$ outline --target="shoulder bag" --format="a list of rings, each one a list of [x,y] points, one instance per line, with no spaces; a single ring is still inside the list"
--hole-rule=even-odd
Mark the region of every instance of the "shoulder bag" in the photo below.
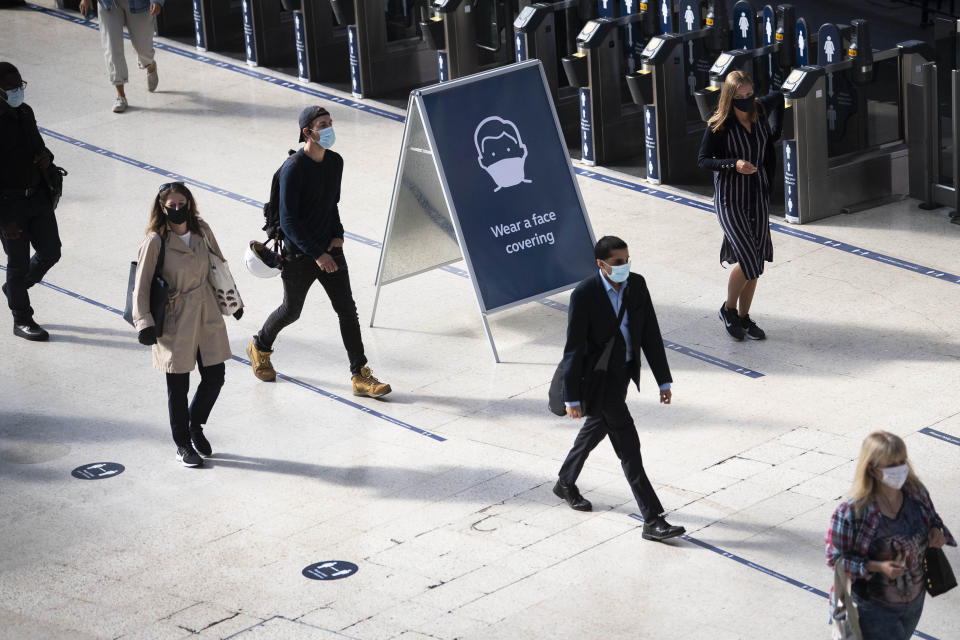
[[[165,256],[165,240],[161,233],[161,245],[150,287],[150,312],[153,317],[157,338],[163,336],[164,317],[167,306],[170,287],[161,274]],[[136,274],[138,262],[134,261],[130,264],[125,306],[123,317],[130,325],[134,325],[133,314],[133,295],[136,283]]]
[[[613,347],[620,329],[626,309],[626,293],[625,291],[617,317],[616,330],[614,334],[605,344],[600,356],[592,367],[587,367],[580,384],[581,390],[580,398],[583,415],[589,415],[597,408],[594,403],[604,383]],[[548,409],[557,416],[566,416],[566,408],[563,398],[563,361],[561,360],[554,373],[548,393]]]
[[[830,595],[831,612],[829,622],[833,626],[832,635],[832,640],[864,640],[859,623],[859,614],[851,595],[851,580],[842,567],[842,559],[838,559],[835,565],[835,573],[834,586]]]
[[[924,557],[924,575],[927,592],[934,597],[946,592],[957,586],[957,582],[950,565],[942,548],[928,547]]]
[[[213,250],[208,238],[203,234],[208,250],[210,268],[209,269],[208,280],[213,289],[220,310],[223,315],[232,315],[243,307],[243,303],[231,272],[225,260],[221,259]]]

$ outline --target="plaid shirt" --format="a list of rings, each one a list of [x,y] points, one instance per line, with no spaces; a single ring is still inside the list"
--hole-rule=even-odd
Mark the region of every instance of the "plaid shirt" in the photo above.
[[[867,568],[869,547],[875,536],[881,520],[881,511],[876,502],[870,503],[861,515],[856,515],[852,499],[841,503],[836,509],[831,519],[830,527],[825,536],[827,565],[834,567],[838,560],[847,574],[853,579],[868,579],[871,575]],[[945,526],[934,508],[926,488],[903,485],[904,493],[919,505],[924,522],[928,529],[938,526],[943,532],[948,545],[957,546],[957,543]]]

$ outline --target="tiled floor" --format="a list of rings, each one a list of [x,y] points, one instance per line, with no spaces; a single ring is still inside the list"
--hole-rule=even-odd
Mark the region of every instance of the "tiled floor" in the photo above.
[[[546,413],[546,391],[566,330],[564,312],[534,303],[490,317],[503,363],[494,364],[468,281],[439,269],[383,288],[375,328],[366,328],[403,125],[367,111],[329,102],[346,165],[341,210],[346,230],[375,242],[349,241],[346,248],[370,363],[395,390],[386,400],[344,404],[326,393],[353,400],[336,320],[319,288],[277,343],[274,364],[288,379],[264,385],[240,361],[227,362],[227,381],[207,430],[217,455],[200,471],[179,467],[168,433],[163,377],[150,368],[150,355],[119,316],[89,301],[122,307],[129,262],[136,254],[161,168],[254,200],[265,200],[271,175],[293,142],[295,116],[314,97],[168,50],[159,52],[160,89],[152,95],[134,68],[127,113],[114,115],[97,32],[34,10],[0,11],[0,57],[19,66],[48,145],[70,173],[58,212],[64,258],[31,293],[38,320],[53,333],[49,344],[31,344],[3,332],[0,379],[0,636],[14,638],[504,638],[673,638],[677,640],[826,637],[827,600],[772,573],[824,592],[832,581],[821,542],[831,511],[851,480],[860,440],[876,427],[900,433],[947,524],[960,530],[960,446],[920,431],[924,428],[960,437],[960,320],[957,284],[775,232],[775,259],[762,278],[752,316],[769,332],[766,343],[731,343],[716,317],[727,273],[716,264],[721,234],[711,213],[583,177],[579,183],[596,233],[624,236],[651,290],[665,339],[764,375],[755,379],[677,351],[669,354],[675,380],[673,406],[658,406],[650,375],[628,399],[640,433],[647,470],[674,520],[694,538],[661,545],[641,540],[632,497],[610,446],[598,446],[579,481],[595,512],[572,512],[549,491],[578,425]],[[957,226],[906,201],[803,228],[813,233],[950,273],[959,273]],[[240,268],[243,248],[262,226],[259,207],[201,188],[198,203],[233,265],[249,309],[241,321],[227,324],[236,355],[282,297],[279,280],[256,280]],[[919,628],[933,638],[960,638],[956,592],[928,601]],[[307,580],[300,570],[323,559],[356,562],[358,573],[335,583]],[[110,480],[87,482],[70,477],[72,468],[97,461],[119,461],[127,470]]]

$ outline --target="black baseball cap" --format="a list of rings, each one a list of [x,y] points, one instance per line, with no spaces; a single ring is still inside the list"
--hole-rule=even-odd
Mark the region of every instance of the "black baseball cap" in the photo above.
[[[309,127],[313,120],[322,116],[330,116],[329,112],[324,108],[318,105],[307,107],[301,111],[299,118],[299,142],[304,142],[303,129]]]

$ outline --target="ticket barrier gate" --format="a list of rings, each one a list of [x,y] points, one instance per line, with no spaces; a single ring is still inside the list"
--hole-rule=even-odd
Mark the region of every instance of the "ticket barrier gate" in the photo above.
[[[595,17],[596,3],[589,0],[562,0],[558,2],[540,2],[525,6],[514,21],[514,50],[517,63],[529,59],[539,59],[547,79],[564,136],[569,146],[580,147],[579,89],[571,85],[565,73],[560,72],[560,53],[574,50],[576,46],[576,37],[585,22]]]
[[[179,3],[171,2],[169,7],[165,7],[156,18],[156,31],[158,36],[195,44],[195,21],[192,3]]]
[[[428,43],[428,36],[422,32],[417,16],[422,15],[427,0],[329,0],[338,23],[346,27],[352,93],[356,98],[402,95],[415,88],[437,82],[438,76],[436,51]]]
[[[909,190],[910,165],[909,144],[914,137],[923,138],[918,126],[923,114],[923,102],[909,85],[923,85],[924,66],[932,55],[928,44],[917,41],[901,43],[896,48],[874,52],[869,46],[869,34],[865,20],[853,20],[853,34],[845,59],[825,66],[804,66],[791,72],[782,86],[787,103],[783,140],[785,214],[787,222],[803,224],[840,213],[859,211],[905,195]],[[837,80],[838,74],[849,77],[850,88],[845,90]],[[833,97],[830,93],[831,76],[836,84]],[[840,94],[848,89],[853,95],[845,97]]]
[[[243,57],[245,50],[243,11],[242,3],[237,0],[193,0],[190,5],[170,1],[169,6],[165,5],[161,14],[170,13],[180,14],[191,9],[194,28],[194,41],[198,50],[216,52]]]
[[[428,43],[436,48],[438,72],[440,83],[512,63],[515,58],[513,47],[513,24],[515,13],[512,0],[433,0],[428,19],[421,21],[424,32],[429,34]]]
[[[712,3],[706,14],[707,27],[678,34],[664,34],[651,38],[641,54],[641,70],[626,76],[627,84],[634,102],[644,109],[644,129],[646,160],[646,179],[654,183],[685,183],[702,180],[702,172],[691,159],[695,158],[703,137],[704,125],[697,107],[695,97],[698,72],[702,58],[711,59],[730,47],[730,26],[727,18],[725,2]],[[686,3],[688,11],[696,4]],[[688,24],[695,23],[690,16]],[[703,51],[698,57],[694,51]]]
[[[579,88],[581,162],[589,166],[608,163],[615,160],[642,156],[644,152],[643,123],[643,110],[630,98],[625,79],[626,57],[624,53],[621,27],[639,25],[645,41],[654,34],[658,21],[658,9],[656,3],[649,3],[640,12],[613,18],[599,18],[586,23],[576,40],[577,51],[561,60],[570,85]]]
[[[935,61],[922,65],[922,83],[909,83],[906,89],[922,103],[921,109],[908,113],[908,129],[922,131],[922,135],[912,137],[908,142],[910,153],[910,195],[921,200],[920,209],[933,209],[943,206],[950,207],[950,221],[960,225],[960,156],[957,152],[960,147],[960,39],[960,21],[948,19],[937,19]]]
[[[297,72],[298,78],[303,82],[318,82],[333,83],[350,82],[347,35],[346,25],[337,22],[329,0],[293,0],[293,11]]]
[[[745,70],[753,81],[755,95],[764,95],[781,87],[775,82],[771,82],[771,78],[785,77],[796,64],[797,54],[795,46],[795,37],[792,27],[796,22],[794,7],[790,5],[778,5],[776,12],[776,33],[779,37],[770,44],[751,49],[732,49],[719,55],[710,70],[710,84],[702,90],[696,91],[694,97],[702,121],[706,123],[716,110],[719,101],[720,91],[727,75],[734,70]]]
[[[293,8],[300,8],[300,0],[242,0],[241,2],[246,61],[248,65],[270,67],[293,73],[297,66],[297,55],[295,37]]]

